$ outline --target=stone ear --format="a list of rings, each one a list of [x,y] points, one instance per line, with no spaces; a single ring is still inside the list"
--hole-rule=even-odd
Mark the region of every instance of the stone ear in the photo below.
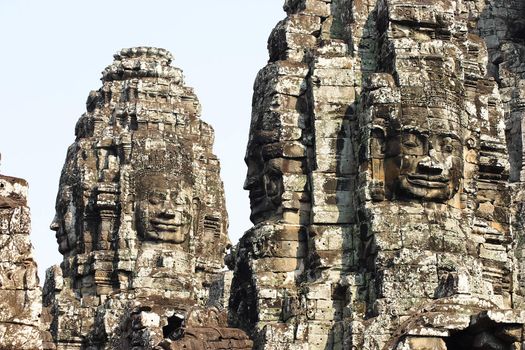
[[[191,209],[192,211],[190,227],[191,227],[191,231],[188,238],[194,240],[200,228],[201,214],[200,210],[201,208],[200,201],[197,197],[192,199]],[[191,242],[187,242],[190,244],[191,246]]]

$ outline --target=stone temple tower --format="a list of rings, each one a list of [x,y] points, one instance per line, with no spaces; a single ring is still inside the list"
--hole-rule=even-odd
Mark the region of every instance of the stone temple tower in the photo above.
[[[506,94],[518,94],[520,83],[507,77],[524,71],[521,64],[510,65],[509,40],[518,49],[522,38],[500,33],[506,64],[500,68],[507,80],[501,80],[494,74],[498,61],[498,48],[490,40],[491,16],[501,16],[512,22],[523,9],[517,2],[504,6],[497,1],[413,0],[287,0],[284,7],[288,15],[271,33],[268,44],[270,60],[256,78],[250,134],[246,156],[248,171],[245,187],[250,192],[252,229],[245,233],[235,251],[235,273],[230,301],[230,320],[250,333],[257,349],[336,349],[397,350],[520,349],[523,343],[523,331],[522,210],[519,179],[520,153],[520,110]],[[506,146],[505,132],[516,140]],[[502,96],[499,88],[504,82],[508,87]],[[503,6],[510,16],[500,15]],[[484,38],[491,44],[490,56]],[[508,147],[514,152],[510,163]]]
[[[226,318],[223,314],[223,258],[230,244],[227,234],[228,222],[218,160],[212,152],[214,137],[212,128],[200,119],[200,105],[192,89],[185,86],[181,70],[171,66],[172,55],[164,49],[139,47],[120,51],[102,74],[103,87],[90,93],[86,103],[87,111],[76,124],[76,140],[69,148],[60,181],[56,204],[56,215],[50,227],[56,234],[59,250],[64,256],[63,262],[47,271],[44,293],[44,307],[50,315],[49,327],[57,349],[151,349],[155,347],[178,349],[184,346],[184,335],[194,335],[193,343],[207,340],[199,332],[205,325],[217,330],[226,327]],[[231,330],[209,340],[221,343],[213,349],[250,348],[250,343],[240,330]]]

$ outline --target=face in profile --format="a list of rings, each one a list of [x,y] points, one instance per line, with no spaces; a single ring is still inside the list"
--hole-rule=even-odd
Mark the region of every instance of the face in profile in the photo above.
[[[138,200],[136,203],[136,218],[137,230],[139,234],[144,240],[161,241],[179,244],[184,242],[188,238],[190,231],[192,222],[191,205],[191,196],[188,191],[191,191],[191,186],[179,178],[163,174],[148,174],[140,178],[137,185]]]
[[[76,207],[74,206],[72,194],[70,187],[66,186],[61,186],[57,198],[56,213],[50,226],[50,230],[55,231],[55,236],[58,244],[60,253],[64,254],[72,250],[76,244],[76,214],[75,216]]]
[[[272,159],[263,164],[263,161],[257,162],[248,161],[248,173],[244,185],[244,189],[249,191],[251,213],[250,220],[255,224],[263,221],[269,219],[280,205],[282,201],[283,186],[282,173],[281,167],[278,159]]]
[[[400,133],[389,139],[387,146],[387,158],[385,162],[385,168],[390,178],[391,187],[397,197],[409,199],[414,198],[429,201],[443,202],[452,198],[459,189],[463,171],[462,143],[460,136],[449,128],[441,128],[437,131],[414,127],[402,129]]]

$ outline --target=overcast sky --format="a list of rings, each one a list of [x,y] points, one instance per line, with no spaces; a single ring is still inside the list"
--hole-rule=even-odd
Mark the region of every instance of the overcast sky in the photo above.
[[[113,54],[122,48],[137,46],[154,46],[168,49],[175,57],[173,64],[184,71],[187,85],[194,87],[203,108],[202,118],[213,126],[216,132],[215,153],[220,157],[230,220],[230,237],[233,242],[237,242],[242,233],[250,227],[248,194],[242,188],[247,168],[243,160],[250,120],[252,88],[257,71],[265,65],[268,58],[266,46],[267,38],[275,24],[285,16],[282,8],[283,0],[150,0],[98,0],[82,1],[60,0],[0,0],[0,66],[2,70],[0,81],[1,108],[0,113],[0,151],[2,158],[0,173],[27,179],[30,186],[29,199],[32,215],[32,238],[41,279],[46,268],[61,261],[54,234],[48,227],[54,215],[54,207],[60,174],[67,148],[74,140],[74,125],[85,109],[85,102],[89,92],[100,88],[101,71],[112,62]]]

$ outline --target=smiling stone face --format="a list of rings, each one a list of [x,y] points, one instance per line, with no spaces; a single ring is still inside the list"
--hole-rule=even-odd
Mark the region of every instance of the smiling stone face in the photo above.
[[[444,202],[452,198],[459,191],[463,170],[463,150],[462,141],[457,123],[445,119],[441,120],[426,117],[417,127],[415,120],[403,126],[399,130],[392,132],[387,141],[386,150],[385,168],[387,180],[391,191],[396,197],[408,199],[415,198],[430,201]]]
[[[400,170],[399,187],[399,191],[405,194],[409,194],[417,198],[422,198],[430,200],[446,200],[451,198],[458,190],[462,166],[461,153],[461,144],[457,136],[452,134],[423,135],[416,132],[403,132],[401,140],[401,150],[402,158]]]
[[[142,176],[137,183],[137,188],[138,200],[136,204],[136,214],[137,230],[140,236],[145,240],[161,241],[179,244],[184,242],[188,238],[191,227],[192,220],[191,207],[191,194],[186,192],[191,186],[175,176],[154,173]]]

